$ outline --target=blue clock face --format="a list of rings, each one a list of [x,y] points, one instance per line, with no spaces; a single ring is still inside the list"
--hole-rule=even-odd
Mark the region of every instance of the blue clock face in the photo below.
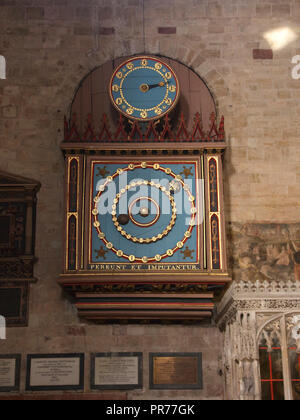
[[[129,118],[142,121],[147,121],[160,118],[167,113],[176,105],[179,95],[179,84],[176,76],[173,70],[168,65],[157,59],[143,56],[144,57],[136,57],[120,65],[114,72],[110,82],[110,93],[111,99],[115,107],[123,114]]]
[[[201,233],[201,224],[199,223],[200,207],[197,181],[200,169],[198,160],[149,161],[135,161],[131,163],[123,161],[93,160],[91,168],[91,177],[92,185],[90,210],[91,214],[89,261],[90,266],[99,263],[125,265],[129,270],[128,265],[139,264],[150,266],[156,263],[163,264],[200,265],[200,253],[199,240]]]

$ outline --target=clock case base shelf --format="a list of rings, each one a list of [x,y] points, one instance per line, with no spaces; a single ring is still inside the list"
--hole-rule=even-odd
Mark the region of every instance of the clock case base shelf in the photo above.
[[[91,282],[89,275],[61,275],[59,281],[67,294],[71,296],[78,311],[78,315],[83,318],[96,321],[113,321],[119,319],[138,322],[146,319],[154,321],[164,320],[189,321],[197,321],[206,320],[212,317],[216,297],[224,292],[224,289],[231,279],[228,275],[216,276],[205,276],[201,279],[195,274],[192,279],[188,279],[182,275],[172,275],[172,281],[166,281],[166,276],[151,274],[151,279],[147,283],[141,274],[134,276],[130,274],[120,277],[116,274],[107,274],[103,276],[97,274]]]
[[[158,283],[141,284],[141,282],[133,283],[123,283],[121,287],[118,283],[88,283],[67,283],[61,280],[64,285],[64,289],[73,297],[79,316],[91,320],[116,320],[118,319],[139,321],[146,319],[155,321],[160,320],[200,320],[210,318],[214,307],[214,290],[219,286],[219,290],[223,290],[223,285],[212,285],[211,290],[205,285],[197,283],[194,287],[189,284],[178,284]],[[183,293],[183,289],[190,290],[194,290],[194,292]],[[181,292],[176,292],[168,293],[172,288]],[[113,293],[114,287],[120,291]],[[157,292],[148,292],[152,289]]]

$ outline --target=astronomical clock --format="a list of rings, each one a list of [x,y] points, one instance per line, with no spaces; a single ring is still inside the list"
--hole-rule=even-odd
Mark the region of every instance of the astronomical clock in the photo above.
[[[211,317],[215,301],[230,280],[227,269],[222,180],[222,157],[226,147],[223,118],[218,123],[215,115],[211,115],[209,130],[204,130],[200,110],[196,109],[191,127],[187,126],[184,114],[184,104],[179,104],[184,88],[171,64],[160,58],[143,56],[135,56],[122,61],[112,69],[106,88],[115,121],[115,129],[111,128],[108,115],[104,113],[98,131],[95,127],[91,115],[87,115],[85,127],[81,132],[75,115],[69,120],[65,120],[65,137],[62,147],[65,157],[66,172],[65,203],[65,232],[63,268],[59,281],[65,291],[73,297],[80,316],[94,320],[187,320],[199,320]]]

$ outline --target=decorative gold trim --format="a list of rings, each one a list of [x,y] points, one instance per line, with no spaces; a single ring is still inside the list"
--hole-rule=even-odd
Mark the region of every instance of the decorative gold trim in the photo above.
[[[207,175],[208,189],[209,211],[209,225],[210,229],[209,230],[210,242],[209,246],[210,250],[210,260],[211,270],[215,270],[213,267],[212,245],[211,226],[211,220],[214,214],[218,217],[219,229],[219,237],[220,259],[220,269],[218,270],[223,270],[223,258],[222,235],[222,219],[220,209],[220,181],[219,160],[220,156],[216,155],[210,155],[207,160],[207,170],[208,174]],[[210,212],[211,206],[210,185],[210,181],[209,166],[212,159],[216,161],[217,169],[217,173],[218,203],[218,212]]]
[[[194,280],[191,281],[195,282],[195,276],[200,277],[211,277],[215,278],[217,277],[221,279],[223,277],[230,278],[228,271],[224,273],[214,272],[200,272],[196,269],[190,270],[172,270],[172,269],[165,271],[155,270],[155,271],[139,268],[138,272],[134,270],[126,271],[118,271],[114,270],[110,271],[106,271],[97,269],[94,270],[90,269],[81,271],[76,273],[71,273],[69,272],[62,275],[61,277],[84,278],[82,281],[84,283],[88,283],[85,278],[91,276],[98,277],[107,277],[111,278],[117,273],[119,277],[126,276],[130,278],[138,277],[140,278],[142,272],[144,278],[148,276],[151,278],[166,276],[170,277],[170,272],[177,275],[179,274],[183,276],[193,276]],[[107,265],[114,265],[111,263],[93,263],[92,265],[102,266]],[[194,265],[191,263],[178,263],[183,266],[186,265]],[[131,265],[139,267],[140,265],[139,263]],[[163,263],[159,263],[159,265],[163,265]],[[168,282],[172,283],[172,279]],[[173,265],[169,263],[168,266]],[[120,263],[115,265],[121,265]]]
[[[69,257],[68,259],[69,253],[69,220],[71,216],[75,216],[76,220],[76,245],[77,249],[76,260],[76,271],[78,268],[78,262],[77,258],[78,254],[78,241],[79,237],[78,226],[78,218],[79,202],[80,182],[79,184],[80,174],[80,158],[76,156],[68,156],[68,163],[67,167],[68,175],[67,198],[67,202],[66,223],[67,221],[66,230],[66,248],[65,267],[68,271],[69,263]],[[70,206],[70,180],[71,172],[70,174],[72,160],[76,160],[78,165],[77,182],[77,201],[76,205],[77,209],[77,212],[69,212]]]
[[[134,200],[129,206],[129,216],[132,222],[136,225],[144,228],[149,227],[153,225],[157,222],[160,217],[160,208],[157,202],[153,199],[149,197],[143,197],[143,196]],[[155,217],[151,222],[145,223],[140,223],[135,220],[132,215],[132,208],[138,201],[142,201],[140,200],[147,200],[154,204],[155,207],[157,211],[157,213]]]
[[[76,219],[76,252],[75,261],[76,261],[75,265],[75,269],[77,272],[78,268],[78,262],[77,258],[78,254],[78,214],[76,213],[69,213],[68,211],[67,218],[67,232],[66,251],[66,269],[69,271],[74,271],[69,269],[69,225],[69,220],[71,217],[75,217]]]
[[[81,256],[80,254],[81,262],[81,269],[85,268],[84,267],[84,237],[85,229],[84,231],[85,219],[85,201],[86,181],[86,156],[84,156],[83,159],[83,166],[82,171],[83,175],[82,198],[82,205],[81,210],[82,214],[81,221],[82,224],[81,229]]]
[[[205,190],[206,189],[202,188],[202,210],[203,224],[202,222],[203,228],[203,268],[207,270],[207,262],[206,235],[206,207],[205,194]],[[203,154],[200,158],[201,166],[201,178],[203,181],[203,188],[204,186],[204,181],[205,177],[204,170],[204,159]]]
[[[197,276],[217,277],[215,276],[222,277],[230,277],[228,272],[223,273],[215,272],[200,272],[197,270],[183,270],[176,272],[178,270],[169,270],[169,272],[162,271],[156,272],[158,271],[154,271],[140,269],[138,273],[132,271],[124,272],[118,271],[118,277],[121,276],[140,277],[141,273],[145,276],[149,276],[153,277],[158,276],[170,276],[170,271],[178,274],[180,271],[180,274],[184,273],[185,276],[193,276],[193,277]],[[64,273],[61,277],[71,276],[69,277],[75,278],[73,277],[98,276],[99,278],[99,273],[91,270],[85,270],[78,273]],[[107,276],[110,277],[114,275],[115,271],[101,271],[101,277]],[[90,265],[97,265],[101,266],[106,264],[104,263],[94,263]],[[192,263],[178,263],[183,266],[186,265],[192,265]],[[111,262],[105,265],[114,265]],[[169,267],[172,264],[168,263]]]

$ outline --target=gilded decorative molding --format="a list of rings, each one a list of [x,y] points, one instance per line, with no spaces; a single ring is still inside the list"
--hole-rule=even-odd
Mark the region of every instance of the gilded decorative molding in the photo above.
[[[271,281],[266,280],[262,282],[258,280],[253,282],[249,281],[244,281],[234,282],[231,284],[217,308],[218,316],[219,320],[223,316],[234,302],[234,306],[237,306],[237,301],[243,310],[245,308],[259,309],[263,308],[268,309],[274,309],[282,306],[282,308],[297,304],[300,299],[300,281]]]

